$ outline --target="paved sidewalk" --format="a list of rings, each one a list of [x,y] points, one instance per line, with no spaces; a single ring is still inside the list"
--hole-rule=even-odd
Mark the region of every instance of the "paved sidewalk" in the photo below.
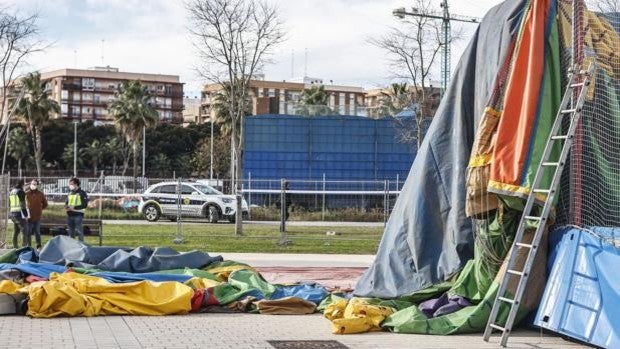
[[[497,337],[490,343],[484,342],[479,334],[471,335],[445,336],[412,335],[377,332],[353,335],[333,335],[330,331],[330,323],[320,315],[284,316],[245,314],[194,314],[183,316],[148,317],[136,316],[113,316],[90,318],[71,318],[35,319],[19,316],[10,316],[0,317],[0,336],[5,339],[0,347],[47,348],[193,348],[272,348],[267,340],[335,340],[352,349],[375,348],[456,348],[460,349],[499,348]],[[512,334],[508,348],[581,348],[582,346],[546,334],[542,335],[537,332],[520,330]]]
[[[208,252],[213,256],[222,255],[225,260],[232,260],[248,264],[255,267],[271,267],[275,266],[290,267],[369,267],[374,260],[375,255],[355,255],[333,254],[280,254],[258,253],[240,253],[218,252]]]

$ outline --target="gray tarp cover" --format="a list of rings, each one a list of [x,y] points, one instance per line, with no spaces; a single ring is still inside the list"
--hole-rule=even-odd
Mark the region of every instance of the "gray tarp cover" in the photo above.
[[[459,271],[473,255],[473,237],[471,220],[465,216],[465,176],[477,125],[492,91],[496,76],[509,47],[511,38],[518,30],[523,1],[506,1],[488,12],[462,56],[411,169],[406,182],[389,219],[374,262],[357,283],[355,291],[356,296],[387,298],[396,298],[444,281]]]
[[[38,262],[65,265],[72,262],[75,267],[86,268],[95,268],[99,270],[139,273],[143,273],[164,270],[188,268],[199,269],[213,262],[224,260],[221,256],[212,257],[203,252],[195,251],[181,253],[169,248],[158,248],[152,249],[145,247],[139,247],[132,250],[115,247],[100,247],[90,246],[65,236],[57,236],[50,240],[41,251]]]

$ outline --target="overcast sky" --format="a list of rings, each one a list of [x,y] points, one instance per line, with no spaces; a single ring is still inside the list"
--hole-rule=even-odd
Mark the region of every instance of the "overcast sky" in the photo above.
[[[29,70],[47,70],[71,67],[85,68],[103,64],[119,68],[123,71],[180,75],[188,96],[196,96],[203,82],[192,69],[196,66],[195,53],[187,27],[187,17],[181,0],[0,0],[0,4],[25,13],[36,11],[42,16],[40,22],[43,38],[53,45],[46,52],[29,59]],[[307,48],[307,74],[344,85],[358,85],[368,88],[381,86],[391,81],[384,54],[377,48],[367,43],[368,38],[385,32],[389,26],[399,25],[398,20],[391,15],[392,8],[412,6],[412,2],[400,0],[269,0],[277,5],[288,32],[288,40],[274,51],[275,63],[265,69],[266,78],[270,80],[282,80],[303,75],[306,64],[304,56]],[[486,11],[499,2],[498,0],[454,0],[449,4],[452,14],[482,17]],[[453,46],[453,66],[457,63],[459,54],[466,45],[476,25],[454,23],[453,28],[462,28],[465,38]],[[438,9],[440,0],[433,0]]]

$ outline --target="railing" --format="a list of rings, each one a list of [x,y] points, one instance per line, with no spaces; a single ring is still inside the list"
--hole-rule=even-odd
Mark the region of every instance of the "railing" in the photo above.
[[[364,181],[352,180],[287,180],[287,187],[282,187],[282,180],[247,179],[242,182],[242,194],[249,207],[249,218],[253,220],[280,220],[281,195],[283,191],[289,202],[291,213],[295,220],[322,221],[365,221],[386,222],[402,187],[404,181],[398,177],[390,180]],[[93,198],[106,198],[110,200],[122,201],[133,200],[138,201],[147,188],[155,184],[165,182],[176,183],[179,178],[153,178],[122,176],[103,176],[99,177],[81,178],[81,187]],[[63,203],[69,191],[68,185],[69,177],[46,177],[41,179],[39,187],[48,197],[49,202]],[[232,194],[231,182],[229,179],[219,180],[194,179],[186,181],[210,185],[223,193]],[[115,203],[110,203],[111,208]]]

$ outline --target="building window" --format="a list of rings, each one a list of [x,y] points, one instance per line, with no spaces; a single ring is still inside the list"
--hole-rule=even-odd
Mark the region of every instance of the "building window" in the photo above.
[[[68,90],[61,90],[61,99],[64,100],[68,99]]]
[[[93,94],[91,93],[83,93],[82,95],[82,99],[85,101],[92,101],[93,99]]]
[[[63,102],[60,106],[61,112],[63,114],[67,114],[68,110],[68,104],[64,103]]]
[[[82,78],[82,85],[85,90],[93,90],[95,86],[95,79],[93,78]]]
[[[71,114],[74,116],[80,116],[81,112],[80,111],[80,107],[78,106],[71,106]]]

